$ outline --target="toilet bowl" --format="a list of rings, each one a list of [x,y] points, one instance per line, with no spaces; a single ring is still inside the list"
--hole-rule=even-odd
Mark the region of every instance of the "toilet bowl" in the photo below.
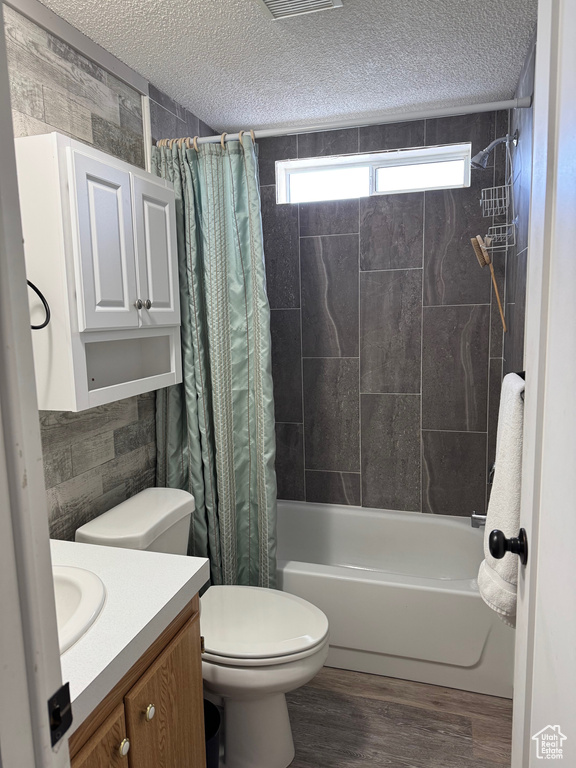
[[[294,758],[294,747],[285,694],[305,684],[317,674],[324,664],[328,653],[328,622],[326,616],[316,607],[296,596],[274,590],[240,586],[212,586],[201,599],[201,624],[206,646],[202,664],[205,689],[223,700],[225,717],[225,768],[286,768]]]
[[[287,768],[294,758],[294,748],[285,695],[312,679],[322,667],[328,654],[328,619],[319,609],[297,596],[270,589],[239,586],[212,586],[201,599],[201,629],[205,639],[205,651],[202,662],[205,689],[220,698],[224,704],[225,756],[227,768]],[[187,551],[190,520],[195,501],[189,493],[178,489],[150,488],[136,495],[76,530],[76,541],[183,555]]]

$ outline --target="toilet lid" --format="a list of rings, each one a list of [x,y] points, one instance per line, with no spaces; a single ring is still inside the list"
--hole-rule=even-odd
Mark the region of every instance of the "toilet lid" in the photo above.
[[[201,626],[205,641],[205,648],[208,653],[221,656],[240,658],[268,658],[301,652],[322,642],[328,633],[328,620],[321,610],[301,598],[291,594],[271,589],[228,585],[210,587],[201,600]]]

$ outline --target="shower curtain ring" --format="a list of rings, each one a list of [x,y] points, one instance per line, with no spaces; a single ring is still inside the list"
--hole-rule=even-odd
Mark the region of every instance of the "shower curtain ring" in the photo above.
[[[194,136],[193,141],[193,146],[196,152],[198,153],[199,151],[197,140],[198,140],[198,136]]]
[[[255,133],[253,129],[250,129],[250,133],[252,140],[252,141],[255,146]]]
[[[224,148],[225,150],[225,138],[227,135],[226,131],[225,133],[224,131],[221,136],[220,142],[223,150]]]
[[[190,149],[191,147],[190,143],[191,139],[191,137],[187,137],[185,141],[187,149]]]
[[[245,132],[246,131],[240,130],[238,134],[238,140],[241,146],[242,146],[242,138]]]

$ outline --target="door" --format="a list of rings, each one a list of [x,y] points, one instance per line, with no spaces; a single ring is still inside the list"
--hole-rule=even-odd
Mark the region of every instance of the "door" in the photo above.
[[[516,651],[512,766],[516,768],[535,768],[548,759],[565,768],[576,766],[576,439],[576,167],[576,4],[571,0],[541,0],[539,9],[534,106],[533,168],[530,219],[526,336],[526,382],[521,524],[528,532],[529,553],[527,566],[520,569]]]
[[[141,314],[143,325],[178,325],[180,321],[175,209],[174,192],[166,187],[133,175],[133,193],[136,248],[138,271],[139,297],[143,303]]]
[[[137,307],[137,287],[132,220],[130,173],[76,151],[72,151],[74,173],[77,238],[78,250],[77,256],[80,273],[79,298],[79,331],[136,328],[140,325]]]
[[[55,604],[49,549],[48,519],[44,481],[22,240],[4,35],[3,7],[0,3],[0,203],[0,611],[0,764],[5,768],[65,768],[69,766],[67,736],[52,747],[48,700],[62,685]]]
[[[205,768],[205,760],[202,681],[199,617],[197,613],[181,630],[137,683],[125,697],[125,711],[131,747],[131,765],[141,768]]]
[[[128,756],[130,747],[127,737],[126,725],[124,711],[124,706],[120,704],[72,760],[72,768],[128,768],[129,762]]]

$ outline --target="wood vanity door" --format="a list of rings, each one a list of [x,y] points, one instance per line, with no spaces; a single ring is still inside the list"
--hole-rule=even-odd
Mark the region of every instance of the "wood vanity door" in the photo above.
[[[120,756],[120,743],[127,737],[126,723],[124,713],[124,706],[120,704],[72,760],[72,768],[128,768],[128,758]]]
[[[125,712],[131,746],[130,751],[130,768],[205,768],[205,750],[199,617],[197,613],[180,631],[125,697]],[[150,704],[155,708],[154,718],[147,720],[146,712]]]

